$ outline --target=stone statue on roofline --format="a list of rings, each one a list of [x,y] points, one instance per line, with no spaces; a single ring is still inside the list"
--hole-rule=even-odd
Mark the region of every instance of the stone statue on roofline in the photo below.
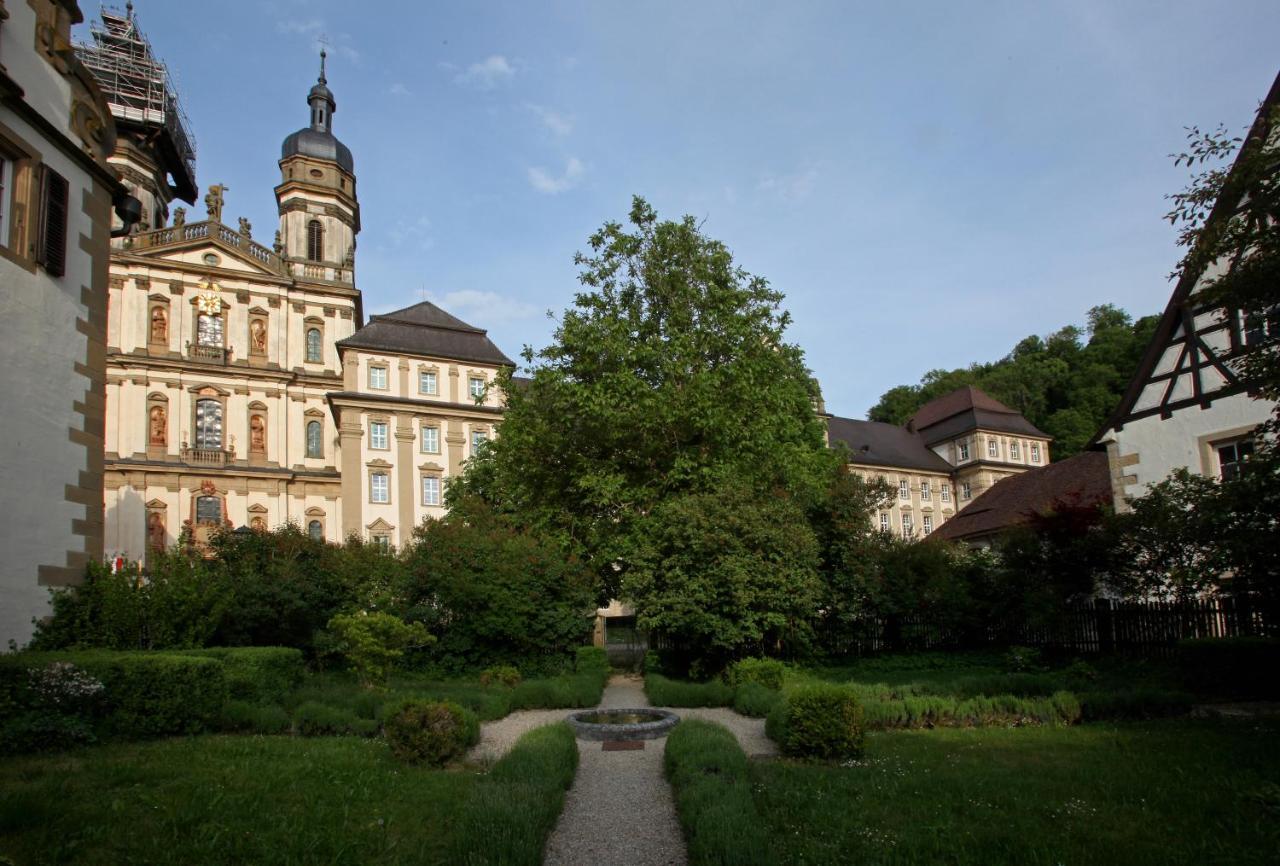
[[[224,201],[224,194],[229,188],[221,184],[214,184],[209,186],[208,191],[204,199],[206,205],[208,217],[211,221],[221,222],[221,218]]]

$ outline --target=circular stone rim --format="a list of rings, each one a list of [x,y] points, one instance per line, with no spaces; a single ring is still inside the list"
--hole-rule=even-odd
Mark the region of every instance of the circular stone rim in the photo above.
[[[651,708],[596,707],[577,711],[568,715],[568,722],[578,738],[595,741],[654,739],[665,735],[680,721],[680,717],[673,712]],[[653,717],[654,721],[627,723],[596,723],[584,721],[581,716],[605,712],[642,715]]]

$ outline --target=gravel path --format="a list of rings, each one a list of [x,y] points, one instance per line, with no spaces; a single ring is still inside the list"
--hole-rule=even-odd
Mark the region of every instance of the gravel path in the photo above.
[[[549,866],[683,866],[688,861],[671,791],[662,773],[666,738],[646,741],[644,750],[604,752],[601,743],[578,740],[579,767],[558,822],[548,842],[543,862]],[[640,707],[649,706],[638,677],[613,677],[601,701],[601,707]]]
[[[544,861],[547,866],[683,866],[688,862],[670,788],[664,777],[663,762],[666,738],[646,741],[644,750],[604,752],[600,742],[578,740],[579,767],[558,822],[547,844]],[[502,719],[482,725],[480,742],[469,753],[470,759],[489,764],[504,755],[525,731],[566,719],[569,709],[518,711]],[[745,717],[727,708],[670,708],[683,719],[695,718],[720,723],[731,731],[750,758],[776,756],[776,746],[764,734],[764,720]],[[642,680],[637,676],[613,676],[604,692],[600,706],[608,708],[649,707]]]

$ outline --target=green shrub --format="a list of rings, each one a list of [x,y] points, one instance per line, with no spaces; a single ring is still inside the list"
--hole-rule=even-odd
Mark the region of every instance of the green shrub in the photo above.
[[[847,689],[828,685],[803,687],[788,695],[769,713],[765,732],[777,741],[785,755],[831,761],[857,758],[862,754],[864,738],[864,711],[856,696]]]
[[[1185,692],[1146,686],[1137,686],[1129,689],[1085,692],[1080,695],[1081,716],[1085,721],[1147,719],[1183,715],[1189,712],[1195,701],[1193,696]]]
[[[474,713],[452,702],[429,702],[411,699],[395,705],[384,717],[385,735],[392,752],[398,759],[407,763],[441,766],[461,756],[468,747],[479,741],[479,723]]]
[[[747,658],[735,662],[726,670],[724,678],[729,685],[737,687],[747,683],[757,683],[773,690],[782,690],[786,672],[786,665],[779,660],[763,658]]]
[[[376,722],[371,730],[368,725],[369,720],[359,719],[351,710],[315,702],[307,702],[300,705],[294,710],[293,721],[298,733],[303,736],[329,736],[350,735],[371,736],[377,732]]]
[[[521,682],[522,678],[518,669],[509,665],[499,665],[487,668],[480,673],[479,680],[483,686],[501,685],[512,689]]]
[[[327,625],[337,637],[341,651],[356,672],[362,684],[369,688],[386,684],[394,665],[404,656],[406,648],[425,646],[435,641],[421,622],[408,623],[393,615],[381,612],[344,614],[333,617]]]
[[[1033,724],[1072,724],[1080,720],[1082,712],[1080,702],[1072,692],[1059,691],[1047,696],[1035,697],[1020,697],[1013,695],[981,695],[968,698],[922,694],[908,694],[899,698],[863,700],[866,727],[870,729],[952,727],[1013,726]]]
[[[199,733],[216,727],[228,695],[223,664],[213,659],[153,652],[118,652],[105,649],[62,653],[23,653],[0,656],[0,715],[16,715],[41,709],[41,700],[31,687],[30,669],[43,669],[56,662],[68,662],[102,685],[101,695],[91,713],[82,709],[71,713],[103,737],[140,738]]]
[[[688,847],[689,862],[697,864],[723,864],[727,866],[766,866],[776,861],[765,825],[755,807],[746,757],[734,736],[723,726],[699,720],[684,720],[667,737],[664,758],[666,774],[672,786],[678,814]]]
[[[223,709],[221,721],[222,730],[230,732],[262,734],[283,734],[289,732],[291,725],[289,714],[279,705],[262,705],[234,699],[227,702]]]
[[[533,709],[551,709],[591,707],[600,703],[605,679],[596,672],[522,681],[510,694],[510,710]]]
[[[1036,697],[1050,695],[1061,688],[1061,679],[1050,674],[1023,672],[959,677],[940,684],[927,684],[920,687],[921,693],[953,696],[963,698],[986,696],[1013,695],[1020,697]]]
[[[1280,639],[1256,637],[1186,639],[1177,645],[1177,660],[1186,687],[1198,693],[1227,698],[1280,698],[1280,677],[1276,673],[1280,668]]]
[[[286,647],[216,647],[193,650],[179,651],[178,654],[216,658],[224,664],[230,698],[255,702],[278,702],[301,684],[305,671],[304,656],[300,649]]]
[[[649,650],[645,652],[642,663],[642,672],[646,674],[653,673],[661,674],[665,672],[661,655],[657,651]]]
[[[488,866],[493,863],[508,866],[539,866],[546,841],[560,814],[566,792],[573,782],[578,762],[578,749],[573,733],[564,722],[527,731],[472,791],[457,818],[462,830],[453,837],[457,842],[444,861],[462,866]]]
[[[579,673],[590,673],[608,677],[610,666],[605,648],[590,646],[582,646],[575,649],[575,670]]]
[[[704,683],[698,683],[674,680],[658,674],[650,674],[645,676],[645,691],[652,705],[662,707],[705,707],[728,706],[734,702],[734,689],[720,679],[714,679]]]
[[[1004,665],[1010,672],[1030,672],[1042,670],[1041,660],[1042,654],[1040,650],[1036,648],[1021,646],[1010,646],[1004,656]]]
[[[748,682],[738,687],[735,692],[733,707],[736,712],[748,716],[759,718],[767,717],[769,713],[782,698],[781,692],[766,687],[758,683]]]

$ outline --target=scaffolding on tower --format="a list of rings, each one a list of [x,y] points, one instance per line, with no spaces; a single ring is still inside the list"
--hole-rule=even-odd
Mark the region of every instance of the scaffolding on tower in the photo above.
[[[147,136],[156,135],[168,173],[173,178],[175,196],[193,203],[197,192],[195,181],[196,144],[167,67],[156,57],[148,40],[138,29],[131,2],[123,10],[102,6],[101,20],[90,24],[90,42],[78,42],[75,47],[77,57],[92,73],[103,91],[118,128],[137,131]]]

